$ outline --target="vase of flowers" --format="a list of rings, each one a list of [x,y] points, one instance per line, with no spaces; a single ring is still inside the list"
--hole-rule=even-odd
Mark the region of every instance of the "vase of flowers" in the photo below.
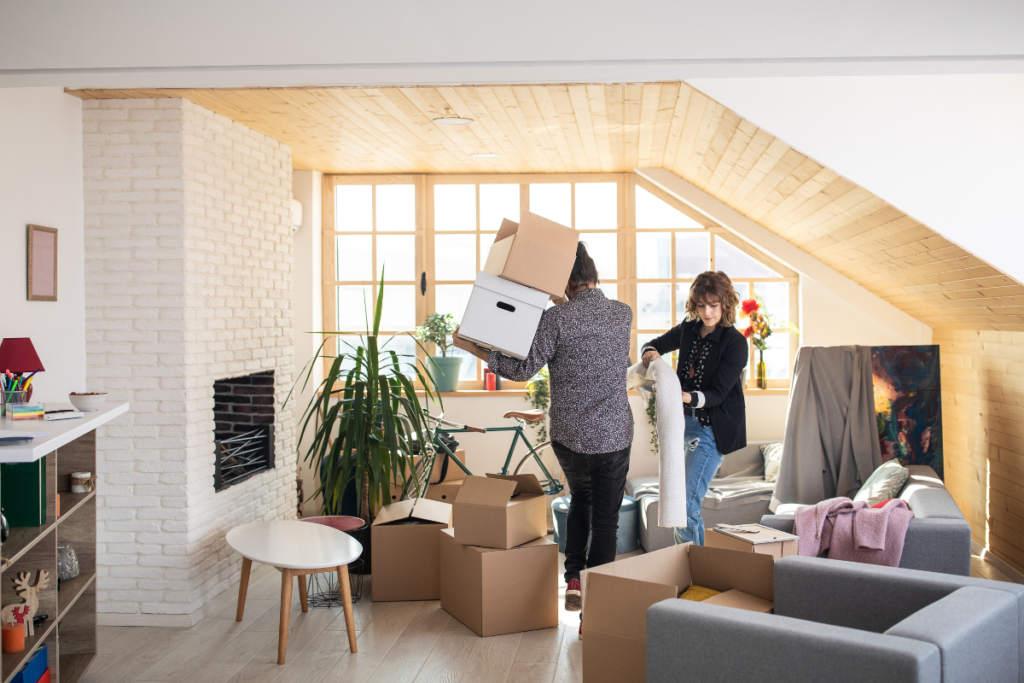
[[[771,336],[773,330],[784,330],[798,333],[798,328],[790,322],[781,319],[768,313],[762,299],[755,295],[752,299],[744,300],[741,304],[742,313],[749,318],[749,324],[742,334],[749,339],[759,353],[756,369],[756,385],[758,389],[768,389],[767,369],[764,359],[764,353],[767,348],[767,338]]]
[[[461,365],[463,360],[461,356],[449,355],[448,351],[454,349],[452,341],[452,335],[459,325],[451,314],[434,313],[428,316],[422,325],[417,328],[415,332],[416,338],[422,341],[434,343],[440,355],[431,356],[427,365],[428,372],[436,384],[439,391],[450,392],[457,390]]]

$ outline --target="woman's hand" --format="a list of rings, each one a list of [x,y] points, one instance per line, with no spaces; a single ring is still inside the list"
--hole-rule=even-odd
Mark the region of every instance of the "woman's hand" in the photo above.
[[[649,367],[650,363],[660,358],[660,354],[655,350],[651,349],[643,354],[642,361],[645,367]]]
[[[456,328],[452,335],[452,342],[454,346],[468,352],[478,358],[486,362],[489,360],[489,353],[486,349],[471,341],[461,338],[458,333],[460,328]]]
[[[688,392],[683,391],[685,392],[682,392],[682,400],[684,404],[690,404],[692,400],[692,395]]]

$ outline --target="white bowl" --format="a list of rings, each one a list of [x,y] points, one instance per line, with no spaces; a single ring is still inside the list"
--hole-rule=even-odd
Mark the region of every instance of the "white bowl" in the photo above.
[[[100,410],[105,402],[107,395],[106,393],[70,393],[69,399],[73,406],[80,411],[85,412],[95,412]]]

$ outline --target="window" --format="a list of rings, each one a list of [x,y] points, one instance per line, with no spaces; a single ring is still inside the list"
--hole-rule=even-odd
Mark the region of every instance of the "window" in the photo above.
[[[695,275],[710,269],[727,271],[743,299],[757,293],[775,316],[796,319],[796,275],[720,227],[627,174],[495,175],[369,176],[325,176],[324,237],[324,326],[341,332],[342,340],[363,331],[372,313],[383,266],[385,299],[382,333],[399,335],[391,342],[399,352],[423,354],[407,334],[431,312],[446,312],[461,320],[477,273],[482,267],[503,219],[518,220],[525,209],[577,229],[596,263],[605,295],[629,303],[634,311],[633,350],[682,321],[689,287]],[[786,387],[797,342],[795,336],[780,330],[770,338],[765,357],[771,383]],[[482,388],[483,363],[468,354],[462,367],[460,389]],[[746,382],[754,387],[753,352]]]
[[[686,319],[685,305],[693,278],[706,270],[722,271],[729,275],[742,301],[755,295],[761,298],[769,312],[781,319],[796,317],[796,274],[770,259],[724,229],[713,224],[705,226],[698,219],[711,223],[706,217],[688,215],[682,206],[674,206],[639,184],[635,188],[636,226],[636,349]],[[771,386],[787,387],[797,343],[796,335],[784,330],[774,330],[764,354]],[[746,375],[748,388],[756,385],[756,352],[751,344],[751,354]],[[745,317],[737,310],[737,328],[741,330],[748,326]]]
[[[399,353],[413,355],[416,351],[415,341],[407,334],[417,325],[417,188],[413,178],[333,178],[330,195],[325,202],[324,257],[324,329],[341,333],[335,341],[343,352],[345,343],[354,343],[372,324],[379,287],[383,275],[385,304],[381,320],[381,339],[389,339],[387,347]]]

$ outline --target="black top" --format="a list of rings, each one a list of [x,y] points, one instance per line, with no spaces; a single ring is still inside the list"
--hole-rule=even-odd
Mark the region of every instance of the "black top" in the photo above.
[[[550,374],[550,404],[549,413],[551,438],[577,453],[590,454],[610,453],[627,448],[632,442],[634,425],[626,390],[632,311],[628,305],[605,297],[600,288],[582,290],[567,302],[544,310],[530,351],[524,360],[517,360],[492,350],[488,358],[490,369],[502,377],[515,381],[528,381],[546,364]]]
[[[727,454],[746,446],[745,405],[741,375],[749,360],[749,349],[746,337],[733,327],[719,327],[701,340],[700,333],[703,323],[699,320],[685,321],[645,345],[644,350],[651,348],[663,356],[679,349],[680,360],[677,371],[683,389],[693,385],[691,408],[702,424],[709,420],[720,453]],[[687,373],[691,365],[687,362],[697,351],[694,379]],[[700,350],[706,346],[705,355]],[[703,364],[699,359],[704,355]]]

